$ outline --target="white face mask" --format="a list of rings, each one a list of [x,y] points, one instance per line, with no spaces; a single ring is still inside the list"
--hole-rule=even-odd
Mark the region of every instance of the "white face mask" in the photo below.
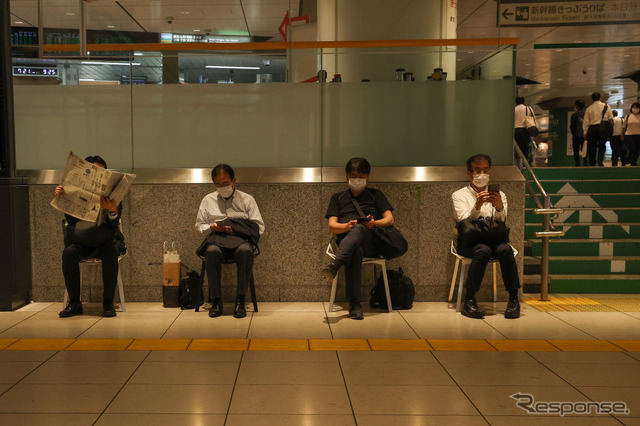
[[[220,187],[216,186],[216,190],[221,197],[225,198],[230,198],[234,191],[234,186],[232,185],[227,185],[229,186]]]
[[[483,188],[488,184],[489,180],[489,174],[480,174],[478,175],[474,175],[473,178],[473,184],[478,188]]]
[[[632,108],[632,113],[637,114],[640,112],[640,110],[637,108]]]
[[[349,183],[349,187],[355,192],[359,192],[363,190],[366,186],[367,182],[365,178],[349,178],[348,183]]]

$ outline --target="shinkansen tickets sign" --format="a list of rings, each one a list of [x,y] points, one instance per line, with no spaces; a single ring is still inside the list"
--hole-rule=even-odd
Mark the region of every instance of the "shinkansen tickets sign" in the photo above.
[[[498,6],[497,27],[579,25],[612,24],[640,23],[640,0],[594,0],[572,1],[531,1],[527,2],[515,0],[500,0]]]

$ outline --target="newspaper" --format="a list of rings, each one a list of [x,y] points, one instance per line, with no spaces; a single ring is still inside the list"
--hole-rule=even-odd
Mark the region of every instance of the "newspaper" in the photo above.
[[[123,173],[102,168],[84,160],[70,151],[64,170],[63,176],[60,185],[64,188],[64,192],[55,197],[50,204],[56,209],[85,221],[96,222],[100,224],[106,220],[107,212],[100,207],[100,199],[102,195],[107,196],[118,204],[122,201],[136,176],[132,174]]]

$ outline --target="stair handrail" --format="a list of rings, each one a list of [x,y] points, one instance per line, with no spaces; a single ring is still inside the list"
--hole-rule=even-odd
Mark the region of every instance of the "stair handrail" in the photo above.
[[[521,162],[529,172],[534,182],[537,186],[544,200],[544,206],[538,199],[538,195],[524,174],[526,185],[534,200],[538,207],[533,213],[543,215],[542,232],[535,232],[536,238],[541,238],[541,246],[542,250],[541,257],[541,284],[540,301],[549,301],[548,295],[549,283],[549,238],[554,237],[560,237],[565,235],[565,232],[557,230],[551,225],[551,215],[561,213],[565,210],[561,208],[554,208],[551,203],[551,198],[545,191],[527,159],[515,141],[513,142],[514,148]],[[522,166],[520,170],[522,174]]]

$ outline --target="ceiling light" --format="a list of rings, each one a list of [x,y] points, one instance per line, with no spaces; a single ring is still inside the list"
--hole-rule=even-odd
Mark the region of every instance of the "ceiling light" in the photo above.
[[[107,25],[107,28],[111,28],[112,29],[116,27],[113,25]]]
[[[16,21],[13,23],[18,24],[22,24],[25,22],[21,21]]]
[[[242,66],[206,66],[206,68],[225,69],[260,69],[260,67]]]
[[[194,32],[200,32],[200,29],[193,29]]]
[[[143,53],[139,52],[134,52],[134,56],[143,56]]]
[[[561,52],[564,50],[562,49],[555,49],[556,52]]]
[[[130,66],[128,65],[137,66],[141,64],[139,63],[113,62],[92,61],[83,61],[80,63],[90,65],[111,65]]]
[[[191,13],[188,11],[181,11],[180,13],[183,15],[188,15]]]
[[[96,81],[95,79],[89,78],[80,78],[79,81],[84,82],[89,82]]]
[[[73,16],[76,14],[73,12],[66,12],[65,15],[68,16]]]
[[[558,79],[556,80],[558,81],[562,81],[565,79],[560,78]]]

